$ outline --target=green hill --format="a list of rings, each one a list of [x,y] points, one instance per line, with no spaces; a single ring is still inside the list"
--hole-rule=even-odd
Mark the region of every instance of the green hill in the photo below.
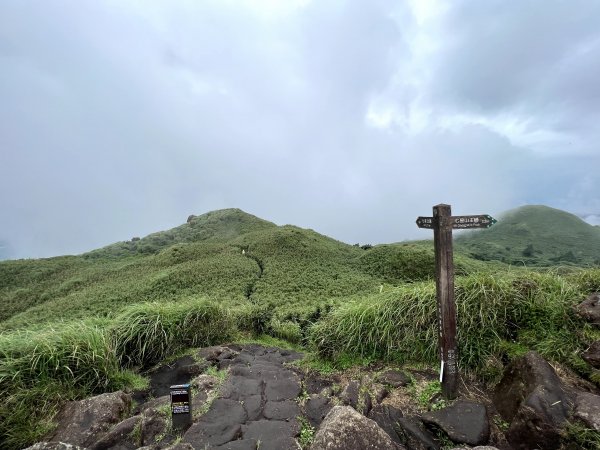
[[[465,233],[455,238],[456,248],[474,258],[487,261],[495,260],[515,265],[538,266],[576,265],[600,265],[600,229],[587,223],[575,215],[556,209],[545,206],[524,206],[504,213],[498,219],[498,223],[488,229]]]

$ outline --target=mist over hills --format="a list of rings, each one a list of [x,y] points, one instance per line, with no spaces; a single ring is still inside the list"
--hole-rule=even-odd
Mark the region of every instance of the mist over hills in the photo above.
[[[462,234],[456,238],[456,248],[477,259],[489,261],[494,260],[512,264],[531,266],[574,265],[600,265],[600,228],[589,224],[577,216],[564,211],[541,205],[528,205],[505,212],[498,217],[498,223],[491,228]]]

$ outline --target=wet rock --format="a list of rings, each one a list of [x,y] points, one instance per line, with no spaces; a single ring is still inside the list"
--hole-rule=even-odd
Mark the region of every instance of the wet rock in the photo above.
[[[123,416],[129,411],[131,403],[131,397],[123,392],[119,391],[112,393],[107,393],[79,401],[68,402],[62,409],[57,417],[58,426],[48,441],[57,441],[87,447],[97,441],[116,424],[120,422]]]
[[[313,393],[306,402],[304,406],[305,415],[309,422],[311,426],[315,427],[315,428],[319,426],[332,408],[333,404],[331,403],[331,399],[327,397],[322,397]]]
[[[370,412],[368,417],[376,422],[380,428],[382,428],[390,437],[393,441],[399,444],[403,443],[396,430],[399,427],[398,422],[403,416],[402,412],[398,409],[389,405],[376,405]]]
[[[593,429],[598,432],[600,432],[600,396],[585,392],[581,392],[577,394],[575,401],[574,417],[582,421],[588,428]]]
[[[437,411],[434,411],[423,414],[422,421],[426,424],[432,424],[443,430],[453,442],[471,445],[479,445],[484,444],[488,441],[490,434],[490,429],[485,406],[477,403],[466,401],[458,401],[450,406]]]
[[[136,437],[136,429],[141,430],[142,415],[138,415],[129,418],[119,423],[107,433],[98,441],[89,447],[90,450],[130,449],[137,449],[141,443],[141,434]]]
[[[329,413],[319,428],[314,438],[311,450],[337,450],[360,449],[385,450],[395,450],[404,448],[392,440],[385,431],[380,428],[374,421],[367,418],[357,412],[352,408],[348,406],[335,406]]]
[[[589,297],[576,307],[576,311],[578,315],[588,322],[600,327],[600,293],[592,293]]]
[[[397,370],[388,370],[378,375],[378,382],[391,386],[395,388],[404,387],[411,383],[411,378],[405,373],[401,371]]]
[[[348,384],[341,393],[339,397],[343,404],[350,406],[355,409],[357,409],[359,399],[360,385],[359,381],[353,380],[348,383]]]
[[[595,368],[600,369],[600,341],[595,341],[584,353],[583,351],[582,358],[590,365]]]
[[[398,421],[399,426],[398,430],[403,444],[407,446],[409,450],[439,450],[440,446],[434,438],[432,434],[424,428],[422,423],[418,419],[406,417],[402,417]]]

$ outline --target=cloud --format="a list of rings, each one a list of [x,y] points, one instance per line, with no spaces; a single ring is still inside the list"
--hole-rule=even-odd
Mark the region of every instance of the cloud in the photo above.
[[[10,242],[17,257],[75,253],[181,224],[188,215],[225,207],[238,207],[278,223],[295,223],[349,242],[387,242],[424,236],[413,220],[439,202],[452,203],[456,214],[494,213],[528,202],[543,203],[581,213],[598,211],[598,175],[589,169],[598,166],[596,81],[600,33],[593,27],[600,15],[594,2],[556,3],[513,5],[471,2],[314,1],[270,2],[248,1],[45,2],[10,1],[0,4],[0,149],[0,208],[3,212],[0,237]]]

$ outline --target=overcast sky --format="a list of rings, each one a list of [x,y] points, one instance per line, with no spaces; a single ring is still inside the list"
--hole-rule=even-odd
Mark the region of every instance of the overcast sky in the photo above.
[[[454,214],[498,213],[524,204],[544,204],[573,212],[597,224],[600,218],[600,1],[464,1],[308,0],[106,1],[0,0],[0,252],[16,258],[73,254],[180,225],[190,215],[233,206],[279,224],[292,223],[350,243],[379,243],[432,237],[414,225],[417,215],[430,215],[433,204],[451,203]]]

